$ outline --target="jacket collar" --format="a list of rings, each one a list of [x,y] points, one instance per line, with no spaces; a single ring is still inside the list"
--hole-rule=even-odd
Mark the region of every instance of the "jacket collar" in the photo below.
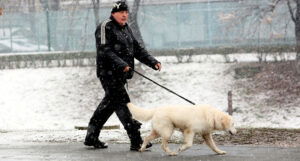
[[[125,28],[128,24],[127,23],[123,26],[120,25],[113,17],[114,16],[110,16],[110,18],[115,25],[122,29],[123,28]]]

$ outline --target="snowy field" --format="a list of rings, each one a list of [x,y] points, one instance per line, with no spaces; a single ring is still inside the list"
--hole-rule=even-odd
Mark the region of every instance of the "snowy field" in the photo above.
[[[74,126],[86,126],[91,116],[104,94],[99,82],[96,76],[94,67],[66,67],[64,68],[15,69],[11,70],[0,70],[0,139],[0,143],[25,142],[40,142],[47,141],[52,142],[79,141],[83,141],[85,135],[85,131],[74,130]],[[162,71],[158,72],[143,66],[136,67],[141,72],[163,85],[198,104],[210,104],[224,111],[227,109],[227,91],[233,90],[233,108],[238,109],[233,116],[238,127],[266,127],[289,128],[299,128],[300,124],[299,107],[292,107],[287,111],[281,109],[271,110],[262,115],[247,103],[249,102],[243,101],[243,96],[235,92],[234,81],[234,72],[231,70],[235,63],[227,63],[212,61],[194,60],[188,63],[176,63],[172,57],[158,59],[162,62],[163,67]],[[128,83],[128,89],[132,102],[139,106],[147,108],[152,108],[159,105],[174,104],[187,104],[189,103],[137,75]],[[107,141],[127,142],[126,132],[121,125],[121,130],[104,130],[101,134],[101,139]],[[108,120],[107,125],[119,125],[120,123],[115,114]],[[144,123],[141,130],[143,135],[147,134],[150,128],[150,123]],[[174,137],[180,137],[180,134],[176,133]]]

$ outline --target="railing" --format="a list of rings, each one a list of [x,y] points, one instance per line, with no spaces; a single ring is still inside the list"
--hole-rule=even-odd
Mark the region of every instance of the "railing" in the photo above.
[[[166,50],[150,50],[151,55],[156,56],[172,56],[176,58],[177,62],[182,62],[191,60],[193,57],[198,56],[210,57],[212,55],[218,55],[222,58],[221,62],[225,62],[227,63],[239,61],[235,56],[238,57],[242,54],[252,54],[253,59],[256,61],[268,61],[267,56],[269,60],[278,61],[291,60],[295,59],[295,46],[290,46],[285,45],[281,46],[267,46],[257,49],[257,47],[248,47],[250,46],[234,48],[230,47],[216,48],[200,48],[188,49]],[[30,68],[57,67],[92,66],[96,66],[96,53],[92,51],[93,52],[85,52],[75,51],[67,52],[57,51],[55,52],[45,52],[8,54],[0,54],[0,69]],[[258,54],[257,50],[261,51]]]

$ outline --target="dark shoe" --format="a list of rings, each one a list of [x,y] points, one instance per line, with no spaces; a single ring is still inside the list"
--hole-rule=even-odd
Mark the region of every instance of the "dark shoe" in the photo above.
[[[139,145],[131,145],[130,148],[131,151],[139,151],[140,147],[141,149],[141,144]],[[147,149],[151,147],[152,147],[152,143],[148,143],[146,146],[146,150]]]
[[[94,148],[99,149],[107,148],[108,147],[107,143],[103,142],[99,141],[101,140],[98,140],[94,141],[86,141],[85,140],[84,145],[89,146],[94,146]]]
[[[90,125],[90,123],[87,130],[87,134],[84,142],[84,145],[89,146],[95,146],[93,147],[97,149],[102,148],[106,148],[108,147],[106,143],[102,142],[98,139],[100,131],[100,129],[96,126]]]

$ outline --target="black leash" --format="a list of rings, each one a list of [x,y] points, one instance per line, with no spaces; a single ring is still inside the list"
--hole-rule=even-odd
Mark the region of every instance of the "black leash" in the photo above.
[[[194,105],[195,105],[195,103],[178,94],[171,90],[159,84],[151,79],[140,73],[135,70],[133,70],[134,72],[143,77],[146,79],[147,79],[157,85],[161,87],[174,94],[178,96],[188,102]]]

